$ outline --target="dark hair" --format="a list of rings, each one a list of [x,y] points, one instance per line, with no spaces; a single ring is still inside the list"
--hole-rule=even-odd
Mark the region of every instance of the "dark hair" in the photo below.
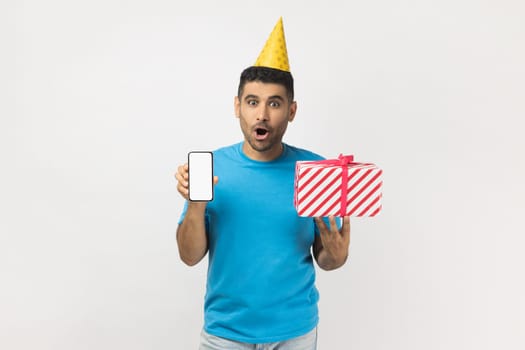
[[[247,68],[241,73],[239,85],[238,90],[238,97],[241,98],[245,84],[248,82],[259,81],[265,83],[272,83],[279,84],[285,87],[289,101],[293,101],[294,95],[293,78],[291,73],[284,71],[266,67],[252,66]]]

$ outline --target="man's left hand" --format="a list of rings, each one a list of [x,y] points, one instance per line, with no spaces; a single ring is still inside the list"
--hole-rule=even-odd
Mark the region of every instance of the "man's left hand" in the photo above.
[[[329,223],[329,228],[322,218],[318,217],[314,219],[321,235],[319,235],[322,247],[314,248],[314,253],[320,267],[327,270],[331,270],[342,266],[345,262],[348,256],[350,240],[350,221],[348,216],[343,217],[343,223],[341,229],[338,229],[335,217],[331,215],[328,219]]]

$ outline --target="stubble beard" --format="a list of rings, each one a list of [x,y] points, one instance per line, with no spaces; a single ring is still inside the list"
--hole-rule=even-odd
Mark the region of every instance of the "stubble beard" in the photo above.
[[[261,154],[270,153],[277,149],[282,152],[282,139],[284,134],[284,130],[276,129],[271,129],[272,134],[265,140],[259,141],[254,137],[252,132],[244,133],[245,137],[245,140],[249,145],[251,149]]]
[[[276,144],[280,144],[281,143],[277,141],[279,140],[270,139],[262,142],[252,139],[254,138],[250,135],[247,139],[247,141],[251,147],[253,149],[259,152],[263,153],[272,150]]]

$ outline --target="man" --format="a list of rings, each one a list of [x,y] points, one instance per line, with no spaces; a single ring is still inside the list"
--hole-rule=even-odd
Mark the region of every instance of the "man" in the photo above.
[[[200,350],[249,349],[316,350],[318,314],[317,304],[319,296],[315,284],[315,272],[312,255],[323,270],[331,270],[342,266],[347,259],[350,239],[349,217],[345,217],[340,228],[334,216],[327,219],[298,217],[293,204],[295,162],[299,160],[322,160],[317,154],[285,144],[282,140],[288,125],[296,116],[297,104],[294,100],[293,78],[289,70],[281,18],[280,19],[255,65],[244,70],[241,75],[238,93],[234,101],[234,109],[244,136],[243,142],[214,151],[215,196],[212,202],[186,202],[177,231],[177,241],[181,258],[187,265],[196,265],[208,252],[209,256],[208,276],[205,303],[205,322],[201,337]],[[177,170],[178,192],[188,200],[188,164],[183,164]]]

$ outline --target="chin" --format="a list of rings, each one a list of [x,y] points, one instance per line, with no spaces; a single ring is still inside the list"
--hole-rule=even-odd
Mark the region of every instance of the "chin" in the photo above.
[[[251,140],[247,142],[250,144],[250,145],[255,151],[263,153],[263,152],[267,152],[273,149],[276,145],[275,143],[259,144],[259,142],[255,140]]]

